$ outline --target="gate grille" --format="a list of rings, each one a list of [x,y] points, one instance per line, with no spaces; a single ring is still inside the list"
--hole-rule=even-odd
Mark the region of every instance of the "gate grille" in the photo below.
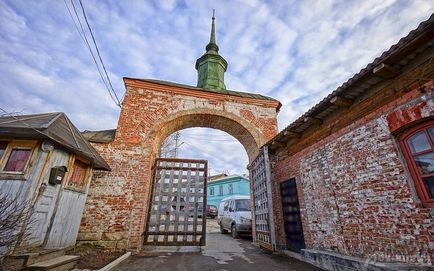
[[[206,207],[206,194],[207,160],[174,159],[158,158],[155,163],[154,174],[153,193],[151,197],[151,202],[144,242],[145,245],[173,246],[180,245],[184,246],[201,245],[205,245]]]
[[[269,166],[268,151],[266,146],[260,149],[260,153],[251,164],[251,171],[253,190],[255,229],[254,236],[255,242],[264,247],[273,250],[275,242],[274,229],[274,224],[272,212],[273,209],[272,204],[270,170]]]

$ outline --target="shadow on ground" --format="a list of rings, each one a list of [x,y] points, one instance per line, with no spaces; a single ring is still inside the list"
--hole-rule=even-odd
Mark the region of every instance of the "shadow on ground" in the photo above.
[[[206,246],[202,248],[200,252],[190,253],[144,253],[137,255],[131,257],[113,270],[120,271],[137,271],[141,270],[164,271],[198,270],[202,271],[213,270],[238,270],[242,271],[261,270],[271,270],[275,271],[286,270],[302,271],[321,270],[309,264],[281,255],[268,253],[256,247],[251,244],[251,237],[243,237],[239,239],[234,239],[228,234],[221,234],[215,220],[207,220],[207,238]]]

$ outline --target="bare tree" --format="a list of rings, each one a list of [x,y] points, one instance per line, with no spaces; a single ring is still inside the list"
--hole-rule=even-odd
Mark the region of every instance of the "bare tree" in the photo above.
[[[3,264],[4,258],[11,253],[16,245],[29,237],[28,227],[25,229],[23,229],[24,223],[30,216],[31,212],[31,208],[27,207],[29,206],[26,201],[20,202],[17,197],[13,197],[9,195],[0,193],[0,271],[6,270]],[[27,222],[27,227],[29,224]]]
[[[22,111],[6,112],[6,111],[2,113],[0,113],[0,117],[11,116],[18,116],[23,114],[23,111]]]

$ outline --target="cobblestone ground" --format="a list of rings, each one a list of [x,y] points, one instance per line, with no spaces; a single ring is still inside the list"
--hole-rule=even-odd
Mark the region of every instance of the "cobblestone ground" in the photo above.
[[[209,219],[207,222],[207,242],[206,246],[202,248],[200,252],[184,253],[176,253],[162,252],[149,254],[136,255],[131,257],[112,270],[121,271],[137,271],[141,270],[164,271],[198,270],[202,271],[213,270],[217,270],[221,271],[232,270],[248,271],[255,270],[269,270],[278,271],[283,270],[306,271],[321,270],[309,264],[281,255],[267,253],[256,247],[251,245],[251,238],[243,237],[240,239],[234,239],[228,234],[220,234],[218,225],[214,220]]]

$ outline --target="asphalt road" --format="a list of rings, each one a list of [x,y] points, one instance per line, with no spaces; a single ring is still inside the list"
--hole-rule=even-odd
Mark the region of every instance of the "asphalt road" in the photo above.
[[[304,271],[321,270],[311,265],[286,256],[276,254],[272,254],[265,252],[251,244],[251,238],[243,237],[240,239],[234,239],[228,234],[220,234],[218,226],[214,220],[207,220],[207,245],[198,252],[181,253],[177,252],[154,252],[152,253],[146,252],[131,257],[112,270],[121,271],[137,271],[141,270],[164,271],[178,271],[190,270],[205,271],[210,270],[214,271],[237,270],[243,271],[262,270],[276,271],[285,270]]]

